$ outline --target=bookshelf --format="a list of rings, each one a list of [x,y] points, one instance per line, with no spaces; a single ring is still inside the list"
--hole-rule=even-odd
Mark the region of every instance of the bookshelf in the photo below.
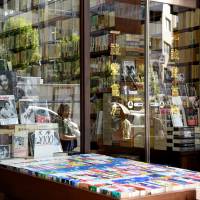
[[[39,67],[40,71],[44,69],[46,65],[52,65],[52,71],[55,63],[62,65],[67,62],[71,62],[78,67],[79,53],[79,8],[78,1],[38,1],[28,1],[24,0],[19,2],[14,0],[11,0],[3,5],[7,13],[4,17],[2,26],[3,26],[2,32],[0,34],[0,40],[4,45],[5,51],[1,54],[4,59],[11,61],[13,70],[26,70],[27,66],[45,65],[41,67]],[[13,23],[12,27],[8,27],[5,29],[5,24],[11,21],[19,21],[23,19],[25,21],[18,27]],[[38,38],[36,40],[30,39],[30,43],[28,37]],[[30,33],[32,29],[33,34],[28,34],[28,30]],[[73,76],[79,79],[78,76]],[[19,41],[24,44],[21,45]],[[10,59],[10,55],[13,54]]]
[[[152,161],[162,163],[161,152],[167,157],[170,155],[170,159],[168,161],[164,161],[165,164],[169,163],[170,165],[175,164],[180,167],[199,169],[199,164],[192,161],[198,154],[199,149],[198,146],[198,134],[195,130],[199,125],[199,82],[199,46],[200,42],[199,37],[200,32],[199,25],[200,25],[199,18],[200,11],[197,7],[196,9],[184,9],[177,13],[171,12],[168,15],[168,19],[171,18],[170,23],[166,23],[164,11],[162,13],[160,20],[163,24],[162,25],[165,29],[167,24],[171,24],[170,41],[167,35],[162,34],[160,41],[152,41],[152,47],[154,47],[152,51],[151,66],[150,75],[151,73],[151,81],[152,103],[163,103],[157,106],[151,108],[151,115],[153,120],[151,120],[152,134],[153,137],[151,154]],[[160,52],[165,58],[163,62],[159,63],[154,51],[158,46],[162,46]],[[166,42],[168,43],[170,51],[166,52],[165,47]],[[164,77],[158,75],[164,73]],[[180,159],[177,163],[176,159],[179,157]],[[159,23],[156,19],[154,23]],[[177,155],[173,157],[173,153]],[[168,10],[171,11],[172,7]]]

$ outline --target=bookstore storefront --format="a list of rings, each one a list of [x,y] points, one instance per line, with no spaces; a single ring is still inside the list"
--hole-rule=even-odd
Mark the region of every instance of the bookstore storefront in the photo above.
[[[196,189],[200,187],[200,173],[188,170],[200,171],[200,101],[199,97],[200,89],[199,79],[200,75],[200,12],[198,0],[157,0],[153,1],[145,0],[4,0],[0,2],[0,199],[65,199],[67,194],[69,199],[78,199],[82,197],[86,200],[136,198],[143,199],[143,196],[149,195],[149,200],[162,199],[168,197],[172,199],[196,199]],[[148,164],[139,161],[145,161],[156,164]],[[37,190],[33,195],[32,191],[33,187]]]

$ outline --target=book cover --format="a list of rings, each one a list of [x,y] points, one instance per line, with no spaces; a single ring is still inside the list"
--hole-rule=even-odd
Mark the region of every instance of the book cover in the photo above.
[[[187,125],[190,126],[198,126],[198,110],[192,107],[188,108],[185,108],[186,117]]]
[[[17,127],[16,125],[15,130],[15,132],[12,137],[12,156],[15,157],[27,157],[28,155],[28,132],[26,130],[22,130],[21,131],[22,127]]]
[[[39,86],[42,80],[41,77],[31,77],[17,76],[17,80],[16,95],[17,99],[24,98],[24,97],[37,96],[39,93]]]
[[[16,74],[15,72],[7,71],[0,71],[0,95],[14,95],[15,93],[15,89],[14,89],[16,85]]]
[[[20,122],[22,124],[34,124],[36,122],[35,117],[35,112],[34,108],[35,102],[37,100],[33,99],[20,99],[19,102],[19,106]]]
[[[0,98],[0,125],[5,125],[18,124],[18,118],[16,108],[15,102],[15,98],[14,95],[1,95]]]
[[[181,127],[185,126],[183,124],[183,116],[181,114],[180,108],[177,106],[172,106],[171,109],[171,116],[173,127]]]
[[[35,101],[35,117],[36,123],[49,123],[51,122],[50,109],[48,109],[48,105],[47,101]]]

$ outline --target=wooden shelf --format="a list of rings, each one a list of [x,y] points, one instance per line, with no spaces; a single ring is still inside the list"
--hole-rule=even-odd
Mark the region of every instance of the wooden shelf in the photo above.
[[[192,62],[178,63],[171,64],[171,66],[183,67],[186,66],[199,65],[200,63],[200,61],[194,61]]]
[[[105,27],[105,28],[98,30],[92,31],[90,34],[90,36],[95,37],[102,35],[104,35],[108,33],[112,30],[115,30],[115,27]]]
[[[192,48],[196,48],[200,46],[198,42],[197,44],[193,44],[185,46],[175,47],[173,48],[179,50]]]
[[[182,29],[175,29],[174,32],[176,33],[180,33],[189,32],[200,29],[200,26],[193,26],[195,27],[191,27]]]
[[[103,56],[110,56],[110,50],[105,50],[103,51],[95,52],[91,52],[90,55],[91,58],[95,58]]]

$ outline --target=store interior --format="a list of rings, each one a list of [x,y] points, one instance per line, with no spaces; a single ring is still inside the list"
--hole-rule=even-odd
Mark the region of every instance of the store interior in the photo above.
[[[96,165],[100,165],[100,161],[95,158],[97,154],[106,167],[124,165],[124,159],[129,159],[127,163],[139,168],[144,168],[140,161],[149,163],[147,169],[153,168],[155,163],[165,167],[158,170],[165,170],[171,167],[177,167],[182,169],[200,171],[200,82],[200,2],[196,0],[165,1],[157,0],[153,1],[137,0],[90,0],[85,1],[73,0],[5,0],[0,2],[0,165],[11,167],[8,169],[36,174],[33,169],[39,159],[46,164],[44,158],[51,157],[49,161],[57,165],[65,156],[72,155],[72,160],[65,159],[65,162],[77,163],[78,167],[81,161],[85,167],[91,159]],[[177,174],[181,176],[184,172],[175,170]],[[47,179],[47,175],[38,173],[42,177]],[[18,161],[25,159],[22,166]],[[130,197],[141,195],[136,192]],[[89,23],[89,30],[83,27]],[[34,159],[33,163],[29,163],[28,159]],[[85,156],[79,153],[92,153]],[[78,180],[79,174],[73,174]],[[52,175],[51,180],[58,180]],[[64,180],[58,178],[60,183]]]

